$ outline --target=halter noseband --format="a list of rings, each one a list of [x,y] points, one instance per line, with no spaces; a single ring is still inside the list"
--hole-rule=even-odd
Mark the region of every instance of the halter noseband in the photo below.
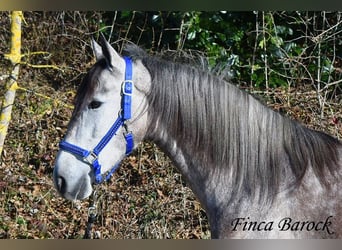
[[[130,58],[124,56],[125,64],[126,62],[125,79],[122,84],[121,97],[122,95],[121,104],[121,110],[116,120],[112,126],[96,146],[93,150],[87,150],[75,145],[62,140],[59,145],[59,148],[74,155],[82,157],[83,161],[89,164],[93,167],[95,178],[95,184],[99,184],[103,181],[103,177],[101,173],[101,166],[98,161],[98,157],[100,153],[107,144],[117,132],[121,126],[125,128],[126,132],[124,136],[126,143],[126,155],[130,153],[133,149],[134,145],[133,134],[127,130],[126,121],[131,118],[131,104],[133,88],[132,73],[132,62]],[[118,162],[108,173],[105,177],[106,182],[117,169],[119,166]]]

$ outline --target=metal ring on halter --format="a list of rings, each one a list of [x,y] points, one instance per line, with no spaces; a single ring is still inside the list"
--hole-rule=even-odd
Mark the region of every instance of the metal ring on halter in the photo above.
[[[118,116],[121,117],[123,116],[123,112],[124,112],[122,108],[120,108],[120,110],[118,112]]]
[[[98,157],[93,151],[90,151],[89,155],[83,158],[83,159],[89,163],[89,164],[93,164],[96,159],[97,161]]]
[[[132,96],[133,87],[133,83],[134,84],[132,80],[124,80],[121,87],[122,89],[122,94],[128,96]],[[127,87],[127,83],[129,83],[132,85],[129,87]]]
[[[97,208],[96,204],[97,200],[97,192],[95,188],[94,190],[91,197],[89,201],[88,214],[89,218],[90,217],[96,218],[95,217],[97,214]]]

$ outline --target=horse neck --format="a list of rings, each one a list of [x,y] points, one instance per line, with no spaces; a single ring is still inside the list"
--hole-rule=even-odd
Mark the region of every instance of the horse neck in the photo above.
[[[216,166],[209,157],[203,157],[200,155],[207,154],[212,155],[212,152],[206,152],[205,150],[210,151],[209,145],[203,145],[198,148],[195,146],[190,146],[190,144],[196,144],[196,138],[194,141],[190,141],[188,136],[183,137],[173,131],[174,128],[168,122],[162,121],[160,117],[156,118],[154,117],[153,122],[149,126],[149,131],[145,139],[152,141],[158,145],[161,149],[173,162],[175,166],[180,172],[208,214],[209,218],[215,218],[217,213],[221,210],[222,207],[226,207],[229,202],[233,208],[232,195],[228,190],[232,190],[231,186],[232,186],[231,168],[228,167],[224,168]],[[220,138],[225,144],[229,143],[226,138]],[[185,124],[178,124],[179,127],[183,127]],[[213,125],[217,126],[216,121],[213,121]],[[192,128],[188,128],[188,132],[190,132]],[[198,150],[201,153],[193,153]],[[150,112],[156,115],[155,111]],[[216,158],[220,158],[220,156],[215,156]],[[158,112],[163,113],[163,111]]]
[[[172,75],[168,75],[168,71],[163,71],[159,67],[151,78],[155,80],[152,84],[148,110],[150,119],[148,132],[146,138],[156,143],[173,161],[175,165],[180,171],[193,191],[209,214],[224,206],[228,203],[233,207],[233,199],[242,194],[245,184],[254,178],[253,173],[245,173],[252,160],[252,170],[256,171],[257,164],[252,158],[258,159],[258,155],[249,156],[249,152],[265,153],[269,148],[262,148],[260,152],[254,149],[254,144],[260,143],[256,139],[250,140],[255,133],[259,140],[265,139],[257,133],[267,127],[267,118],[259,118],[265,116],[265,107],[246,93],[232,85],[213,77],[188,68],[177,68]],[[253,184],[248,188],[256,196],[262,187],[254,184],[258,183],[252,180]],[[262,178],[269,178],[266,173]],[[252,130],[250,127],[258,122]],[[263,137],[269,139],[264,133]],[[244,177],[248,174],[248,180]]]
[[[178,141],[169,134],[166,129],[164,132],[149,138],[148,139],[154,142],[172,161],[174,165],[179,171],[206,211],[209,215],[214,214],[221,202],[230,198],[227,196],[223,197],[224,195],[229,193],[224,191],[227,189],[227,180],[221,182],[218,178],[223,176],[222,172],[219,173],[205,165],[189,154],[183,143]],[[220,201],[217,199],[218,195],[222,200]]]

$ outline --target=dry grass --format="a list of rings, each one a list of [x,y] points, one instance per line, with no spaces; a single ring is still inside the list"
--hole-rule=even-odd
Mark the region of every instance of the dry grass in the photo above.
[[[61,70],[47,69],[34,69],[26,65],[21,66],[19,85],[31,91],[18,91],[14,108],[13,115],[0,165],[0,238],[83,238],[87,218],[87,202],[72,203],[59,197],[53,187],[52,176],[54,158],[58,148],[58,143],[63,136],[72,110],[60,103],[71,104],[77,86],[83,74],[93,62],[88,44],[90,25],[85,23],[85,14],[79,13],[67,17],[65,13],[31,13],[26,15],[27,24],[23,29],[23,51],[29,52],[38,51],[48,51],[51,55],[26,57],[29,63],[58,65]],[[205,213],[196,199],[168,158],[153,144],[146,142],[124,161],[118,172],[113,176],[108,184],[99,186],[98,216],[93,230],[98,238],[210,238],[208,222]],[[341,138],[342,130],[341,95],[336,95],[328,100],[325,110],[320,110],[315,93],[309,88],[301,89],[278,89],[270,91],[268,95],[264,97],[269,106],[305,123],[314,128],[322,130]],[[7,53],[9,46],[9,26],[8,13],[0,13],[0,52]],[[0,76],[7,75],[11,65],[1,59]],[[36,94],[41,93],[53,99],[47,99]],[[98,14],[91,14],[95,21]]]

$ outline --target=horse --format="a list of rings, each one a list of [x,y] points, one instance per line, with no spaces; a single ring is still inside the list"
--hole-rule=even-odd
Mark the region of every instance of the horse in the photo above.
[[[212,73],[187,64],[177,63],[155,55],[150,55],[135,44],[128,44],[120,55],[102,35],[97,43],[93,38],[92,46],[96,61],[80,84],[75,99],[75,105],[65,137],[60,143],[54,166],[53,178],[56,189],[61,196],[70,200],[80,200],[92,195],[93,186],[106,180],[117,169],[120,162],[144,140],[152,141],[172,160],[207,213],[212,238],[342,238],[342,142],[326,133],[312,130],[269,108],[250,94]]]

